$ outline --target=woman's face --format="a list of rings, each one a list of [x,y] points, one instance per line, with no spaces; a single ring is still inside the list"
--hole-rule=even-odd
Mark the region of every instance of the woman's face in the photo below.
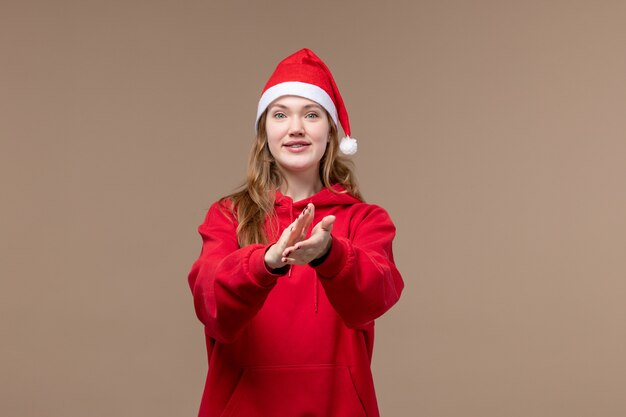
[[[274,101],[268,108],[266,119],[266,129],[269,149],[280,168],[286,173],[303,173],[318,172],[320,161],[324,154],[329,139],[330,123],[326,111],[317,103],[305,98],[294,96],[283,96]]]

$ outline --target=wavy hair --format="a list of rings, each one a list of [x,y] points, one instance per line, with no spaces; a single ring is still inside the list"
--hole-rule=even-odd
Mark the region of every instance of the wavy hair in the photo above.
[[[268,145],[266,127],[267,110],[260,116],[256,138],[249,156],[246,182],[241,185],[240,190],[222,198],[221,201],[230,200],[230,209],[237,220],[237,236],[240,247],[256,243],[267,244],[269,236],[273,239],[278,237],[278,223],[274,209],[275,193],[279,188],[283,179],[276,162],[269,149]],[[349,194],[363,201],[353,170],[353,162],[339,154],[339,146],[338,129],[331,117],[326,113],[330,124],[329,143],[320,161],[320,178],[324,186],[335,192],[330,186],[338,184],[343,186]],[[268,221],[270,236],[266,233],[266,221]]]

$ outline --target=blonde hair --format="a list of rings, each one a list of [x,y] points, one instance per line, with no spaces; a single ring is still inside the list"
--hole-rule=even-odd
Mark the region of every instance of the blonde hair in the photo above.
[[[237,234],[240,247],[256,243],[268,244],[268,237],[274,239],[278,237],[278,224],[274,210],[275,192],[280,186],[283,179],[276,162],[269,149],[267,141],[266,122],[267,110],[260,117],[255,141],[250,152],[246,180],[239,190],[225,197],[220,201],[231,200],[231,211],[238,221]],[[335,192],[330,186],[338,184],[343,186],[348,194],[362,200],[353,170],[353,162],[339,154],[339,145],[338,130],[331,117],[327,114],[330,123],[329,142],[324,154],[320,161],[320,178],[324,186]],[[265,228],[266,220],[269,220],[270,236],[266,234]]]

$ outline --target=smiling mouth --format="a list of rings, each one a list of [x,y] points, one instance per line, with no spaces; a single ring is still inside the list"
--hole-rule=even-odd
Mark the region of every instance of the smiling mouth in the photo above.
[[[298,149],[309,146],[311,144],[307,142],[302,140],[293,140],[287,142],[283,145],[284,147],[294,149]]]

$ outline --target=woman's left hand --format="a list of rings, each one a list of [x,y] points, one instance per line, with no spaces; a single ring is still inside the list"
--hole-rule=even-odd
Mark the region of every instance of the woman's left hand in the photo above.
[[[295,265],[304,265],[326,254],[330,248],[331,242],[331,232],[333,224],[336,218],[333,215],[326,216],[313,227],[311,234],[309,238],[296,243],[295,245],[287,247],[282,254],[282,262]],[[314,206],[311,204],[311,218],[314,213]]]

